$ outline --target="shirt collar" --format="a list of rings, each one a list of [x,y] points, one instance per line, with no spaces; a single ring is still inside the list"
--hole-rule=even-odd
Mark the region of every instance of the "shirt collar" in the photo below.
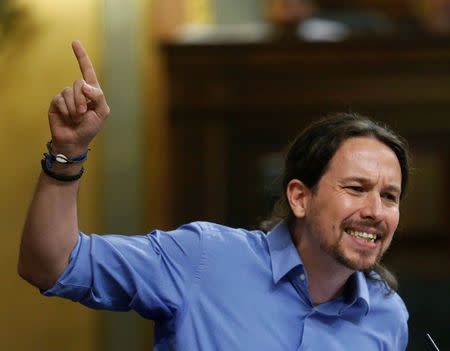
[[[351,308],[355,308],[364,316],[368,314],[370,310],[370,296],[366,278],[364,272],[357,271],[349,278],[348,285],[347,296],[345,297],[346,307],[342,311],[344,314],[347,309]]]
[[[294,268],[300,265],[303,265],[299,255],[292,241],[288,226],[285,220],[278,224],[268,233],[267,238],[268,246],[271,260],[273,280],[275,284]]]
[[[301,259],[291,237],[289,229],[286,221],[282,221],[275,226],[267,235],[268,246],[271,260],[273,280],[275,284],[288,273],[298,266],[303,266]],[[364,273],[357,271],[350,278],[348,284],[348,289],[345,298],[345,306],[341,311],[343,314],[351,307],[352,313],[356,312],[361,317],[367,315],[370,310],[370,296],[366,278]]]

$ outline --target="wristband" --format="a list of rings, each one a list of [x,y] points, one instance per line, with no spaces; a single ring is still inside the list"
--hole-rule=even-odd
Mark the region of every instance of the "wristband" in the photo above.
[[[87,152],[80,156],[75,158],[70,158],[65,155],[60,153],[54,156],[54,152],[52,146],[52,141],[50,141],[46,145],[49,153],[44,153],[44,157],[49,160],[48,168],[46,167],[47,169],[51,169],[53,165],[54,161],[55,162],[62,164],[70,164],[80,162],[86,159],[89,151],[91,150],[89,148]]]
[[[49,170],[50,167],[47,167],[46,162],[46,158],[45,158],[41,160],[41,165],[44,172],[46,174],[52,178],[60,181],[67,182],[75,181],[81,178],[82,175],[84,171],[84,167],[82,167],[79,173],[75,175],[71,176],[61,175],[55,173]]]

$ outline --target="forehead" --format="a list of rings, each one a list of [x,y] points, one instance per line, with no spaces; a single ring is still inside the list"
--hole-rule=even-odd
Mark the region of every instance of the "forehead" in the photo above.
[[[396,186],[400,187],[401,183],[401,171],[400,164],[396,155],[393,150],[386,145],[375,138],[367,137],[356,137],[345,140],[340,146],[330,161],[328,169],[326,173],[335,177],[352,177],[356,176],[363,177],[370,179],[376,178],[377,179],[381,178]]]

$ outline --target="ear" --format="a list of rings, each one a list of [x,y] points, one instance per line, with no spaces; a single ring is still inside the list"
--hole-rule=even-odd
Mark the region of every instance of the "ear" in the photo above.
[[[302,218],[305,216],[309,198],[311,193],[310,189],[302,182],[297,179],[292,179],[288,184],[286,190],[286,195],[291,209],[296,218]]]

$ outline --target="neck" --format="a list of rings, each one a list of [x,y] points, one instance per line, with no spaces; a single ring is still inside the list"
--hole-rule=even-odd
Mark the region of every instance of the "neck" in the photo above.
[[[294,243],[301,258],[308,277],[308,290],[311,298],[314,305],[318,305],[327,302],[343,295],[346,283],[348,279],[354,272],[354,271],[344,266],[326,252],[321,249],[319,243],[311,239],[311,236],[303,234],[302,228],[296,225],[291,235]]]

